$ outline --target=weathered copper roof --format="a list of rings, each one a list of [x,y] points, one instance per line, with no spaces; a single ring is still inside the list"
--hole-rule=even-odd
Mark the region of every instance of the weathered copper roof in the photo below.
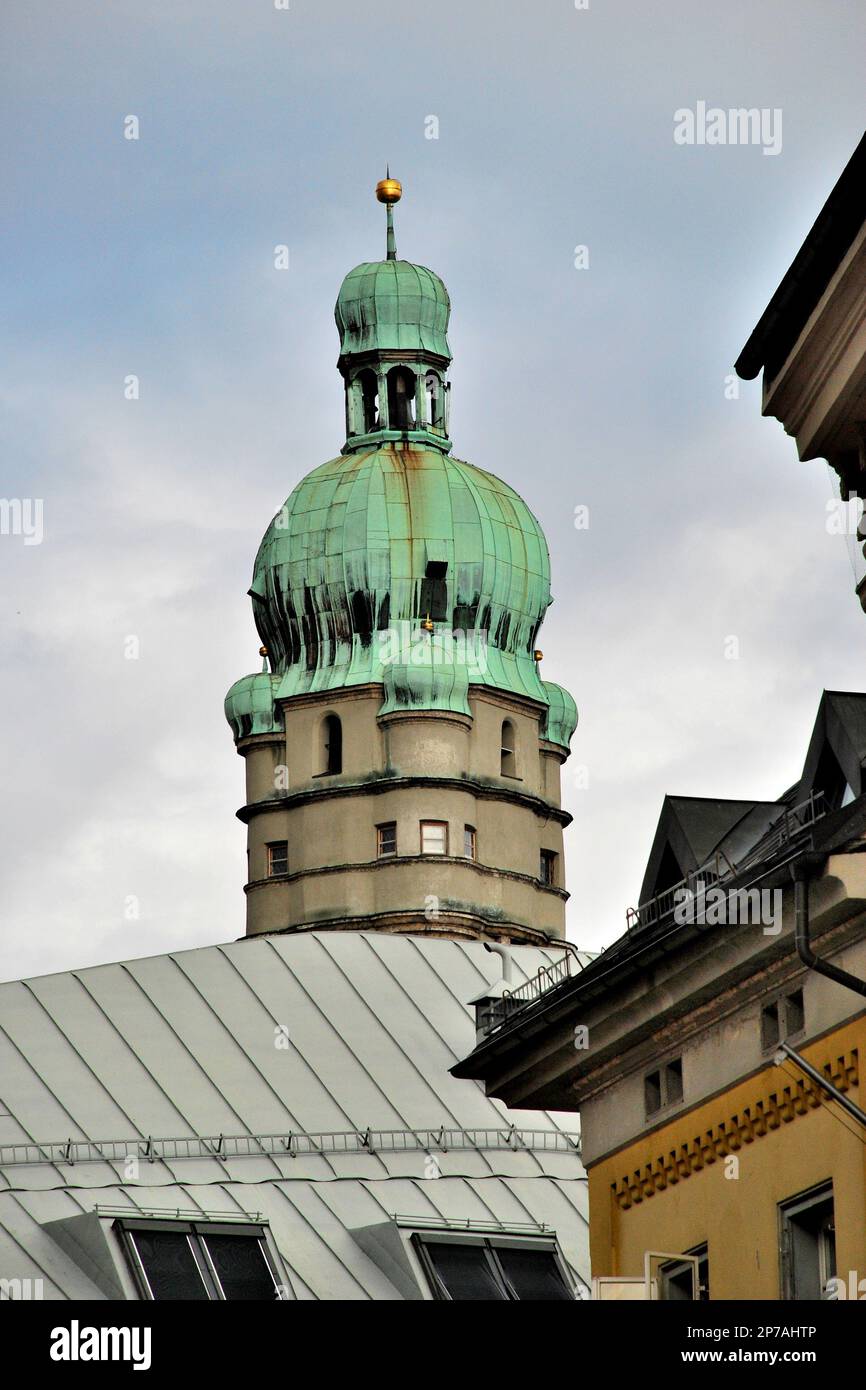
[[[269,654],[270,672],[245,677],[228,691],[225,711],[237,738],[276,728],[276,702],[302,693],[327,691],[374,682],[384,686],[383,714],[402,708],[438,709],[469,714],[468,687],[480,685],[533,699],[546,709],[546,738],[567,748],[577,719],[569,693],[541,681],[535,651],[537,633],[551,599],[548,548],[539,523],[520,496],[497,476],[450,456],[446,408],[439,419],[425,421],[423,390],[417,419],[410,413],[397,428],[388,398],[357,426],[358,396],[347,395],[348,442],[344,452],[304,477],[268,527],[257,555],[251,592],[257,627]],[[341,339],[340,367],[350,392],[356,389],[357,358],[378,372],[377,390],[384,393],[384,374],[403,356],[414,376],[430,367],[443,394],[450,389],[440,370],[451,357],[447,334],[451,302],[442,280],[426,267],[396,259],[389,219],[388,259],[357,265],[343,280],[334,312]]]
[[[451,354],[447,338],[450,307],[448,292],[442,280],[428,268],[401,260],[387,260],[357,265],[345,276],[335,307],[335,317],[341,340],[341,357],[357,352],[398,349],[413,353],[433,353],[451,360]]]
[[[257,625],[279,683],[278,697],[375,681],[385,683],[386,708],[407,705],[467,711],[466,695],[469,683],[484,685],[550,703],[550,693],[540,678],[533,652],[538,629],[550,600],[549,559],[544,535],[536,518],[514,490],[495,476],[433,448],[386,443],[379,447],[333,459],[303,478],[268,528],[257,556],[251,592]],[[549,736],[563,743],[573,704],[555,693],[556,715]],[[431,604],[430,567],[442,584],[431,633],[421,627]]]

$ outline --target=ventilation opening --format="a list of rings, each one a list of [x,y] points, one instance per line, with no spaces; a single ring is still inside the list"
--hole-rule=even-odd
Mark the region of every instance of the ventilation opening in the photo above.
[[[823,791],[826,806],[831,809],[837,809],[853,800],[854,793],[829,743],[825,742],[813,781],[814,791]]]
[[[658,895],[682,882],[685,876],[681,867],[669,843],[665,847],[661,858],[655,884],[654,895]]]
[[[431,561],[427,563],[425,575],[421,583],[420,600],[420,616],[424,617],[429,616],[432,621],[445,621],[447,614],[447,562]]]
[[[352,632],[360,639],[363,647],[369,646],[372,639],[373,625],[373,606],[371,596],[362,590],[356,590],[351,597]]]

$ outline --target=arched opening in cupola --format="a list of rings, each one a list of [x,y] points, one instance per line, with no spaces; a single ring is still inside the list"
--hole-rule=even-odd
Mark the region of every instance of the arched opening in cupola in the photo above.
[[[360,417],[355,427],[355,432],[362,433],[369,433],[380,427],[378,404],[378,386],[375,372],[371,369],[367,368],[358,373],[353,383],[353,387],[358,394]]]
[[[390,428],[400,430],[411,429],[415,422],[415,399],[416,379],[414,373],[406,367],[398,366],[391,369],[387,375],[388,393],[388,420]]]
[[[425,388],[427,400],[427,420],[430,427],[445,433],[445,392],[443,382],[436,372],[428,371],[425,378]]]

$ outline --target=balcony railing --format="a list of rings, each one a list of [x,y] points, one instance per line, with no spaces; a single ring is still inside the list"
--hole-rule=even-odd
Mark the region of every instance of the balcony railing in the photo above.
[[[813,791],[807,800],[784,813],[740,860],[733,862],[720,850],[709,861],[677,883],[635,909],[627,909],[627,929],[631,931],[659,922],[672,913],[677,903],[677,893],[685,890],[698,900],[711,889],[732,881],[756,866],[774,857],[785,847],[795,842],[831,808],[826,805],[823,791]],[[498,998],[487,1000],[478,1007],[477,1025],[479,1040],[513,1020],[514,1016],[573,975],[571,952],[542,968],[529,980]]]
[[[828,811],[823,791],[813,791],[807,800],[787,811],[772,825],[743,858],[734,863],[720,850],[711,859],[678,882],[634,909],[629,907],[626,914],[627,930],[632,931],[656,924],[671,914],[686,893],[700,899],[711,889],[732,881],[756,866],[775,857],[783,848],[799,839],[802,833],[823,817]]]
[[[478,1024],[479,1032],[487,1034],[502,1026],[515,1014],[570,977],[572,973],[572,954],[569,950],[558,960],[540,969],[533,977],[497,998],[486,1001],[479,1011]]]

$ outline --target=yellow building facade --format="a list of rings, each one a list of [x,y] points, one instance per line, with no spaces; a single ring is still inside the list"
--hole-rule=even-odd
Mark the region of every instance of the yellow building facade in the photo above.
[[[785,1295],[783,1204],[831,1184],[834,1212],[835,1276],[850,1287],[849,1272],[866,1281],[866,1135],[819,1087],[789,1062],[768,1067],[589,1167],[591,1265],[594,1276],[642,1276],[647,1251],[687,1252],[707,1246],[710,1299],[778,1300]],[[802,1049],[803,1057],[828,1077],[839,1091],[862,1105],[859,1060],[866,1052],[866,1014]]]

